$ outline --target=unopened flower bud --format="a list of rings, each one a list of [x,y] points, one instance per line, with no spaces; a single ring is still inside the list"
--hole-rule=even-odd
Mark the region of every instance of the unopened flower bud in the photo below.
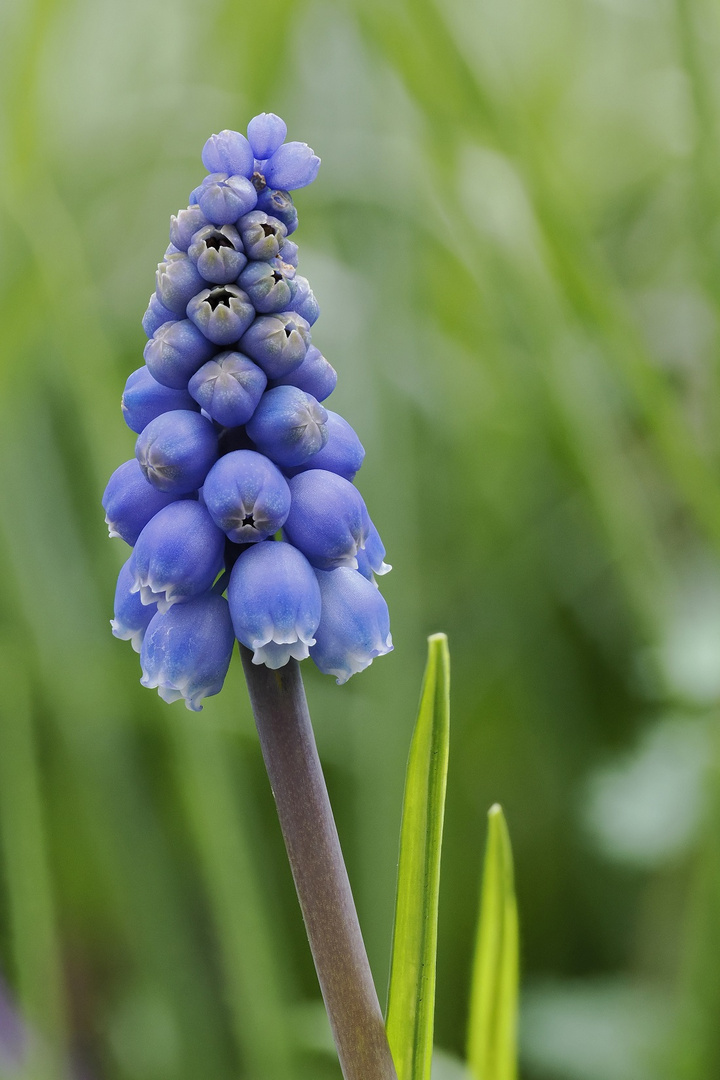
[[[264,169],[264,176],[267,184],[273,188],[289,191],[306,186],[314,180],[320,167],[320,159],[306,143],[291,142],[281,145],[266,163]]]
[[[150,421],[164,412],[180,409],[196,410],[200,408],[186,390],[170,388],[159,383],[153,378],[146,366],[135,371],[128,377],[122,397],[121,405],[124,419],[129,428],[139,434]]]
[[[253,172],[255,155],[250,143],[241,133],[226,129],[217,134],[212,135],[206,142],[202,152],[202,162],[209,173],[225,173],[249,178]]]
[[[351,483],[335,473],[314,469],[299,474],[289,480],[292,501],[290,512],[283,528],[284,537],[305,555],[313,566],[319,569],[330,570],[340,566],[357,567],[356,553],[365,545],[369,530],[370,521],[365,504],[358,490]]]
[[[232,175],[222,172],[217,172],[206,178],[197,193],[197,202],[208,221],[217,226],[232,224],[255,207],[257,200],[257,193],[251,182],[242,175]]]
[[[206,363],[191,379],[188,388],[191,395],[210,417],[223,427],[234,428],[245,424],[252,416],[266,387],[267,379],[263,371],[249,358],[238,352],[222,352]]]
[[[311,341],[309,325],[302,317],[293,312],[283,312],[275,314],[257,317],[243,337],[240,344],[243,351],[262,367],[269,379],[278,379],[300,366],[305,357]]]
[[[147,481],[136,458],[132,458],[117,468],[113,473],[106,487],[102,501],[106,514],[105,520],[107,524],[110,537],[120,537],[131,545],[135,544],[141,531],[156,513],[177,500],[178,496],[173,493],[158,490]]]
[[[312,396],[294,387],[282,386],[266,391],[246,427],[247,433],[260,451],[280,466],[291,467],[302,464],[318,452],[327,440],[326,411]]]
[[[287,134],[287,127],[284,121],[274,113],[262,113],[252,119],[248,125],[247,131],[248,139],[254,155],[255,159],[264,160],[272,156],[282,144]]]
[[[234,542],[238,544],[261,541],[275,534],[284,524],[290,508],[290,491],[287,482],[278,468],[264,455],[248,450],[236,450],[221,457],[207,475],[203,488],[203,500],[216,525]]]
[[[272,385],[291,385],[299,388],[310,394],[320,402],[324,401],[334,390],[337,382],[337,372],[315,346],[311,344],[302,363],[288,374],[274,380]]]
[[[179,210],[177,215],[171,216],[170,229],[170,240],[180,251],[187,251],[193,236],[201,229],[209,225],[199,206],[195,204]]]
[[[205,282],[192,261],[183,253],[171,255],[158,265],[156,276],[156,290],[161,303],[178,317],[183,318],[188,301],[205,286]]]
[[[136,445],[136,456],[145,477],[158,490],[180,495],[195,491],[202,485],[209,470],[218,457],[218,441],[212,422],[197,412],[179,410],[162,414],[150,422],[139,436]]]
[[[363,462],[365,451],[359,438],[352,427],[338,414],[326,409],[327,439],[324,446],[303,464],[290,471],[290,476],[311,469],[319,469],[335,473],[352,482]]]
[[[143,355],[148,369],[153,378],[158,382],[173,389],[186,389],[189,379],[209,358],[213,352],[213,345],[202,332],[188,319],[165,323],[159,327],[145,347]]]
[[[307,278],[296,274],[294,295],[288,309],[296,312],[304,318],[311,327],[316,322],[320,313],[319,306]]]
[[[177,318],[176,314],[162,304],[156,293],[153,293],[150,298],[147,309],[142,319],[142,326],[145,333],[148,338],[152,337],[156,330],[166,322],[175,321]]]

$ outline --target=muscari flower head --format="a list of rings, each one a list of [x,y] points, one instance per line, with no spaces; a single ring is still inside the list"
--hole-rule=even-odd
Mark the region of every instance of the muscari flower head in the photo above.
[[[156,687],[164,701],[184,699],[189,709],[200,709],[204,698],[221,690],[235,638],[253,652],[253,662],[275,668],[310,656],[319,668],[343,681],[392,648],[386,607],[374,579],[388,571],[382,542],[352,481],[362,463],[365,449],[347,421],[321,404],[334,390],[338,374],[312,342],[311,332],[320,311],[308,279],[298,272],[298,245],[289,238],[299,223],[290,191],[306,186],[317,176],[320,160],[305,143],[286,141],[287,125],[272,112],[251,120],[246,135],[226,129],[206,140],[201,159],[208,173],[170,222],[170,243],[157,269],[155,289],[141,323],[147,337],[143,366],[128,377],[122,403],[126,425],[137,434],[136,455],[113,472],[102,500],[110,532],[134,547],[118,576],[111,631],[141,653],[142,685]]]

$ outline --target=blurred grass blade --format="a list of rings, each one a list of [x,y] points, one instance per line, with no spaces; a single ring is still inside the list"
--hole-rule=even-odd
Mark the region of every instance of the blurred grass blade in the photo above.
[[[66,1018],[60,950],[58,944],[53,882],[46,833],[46,808],[25,652],[17,641],[4,634],[0,638],[0,684],[4,691],[0,719],[0,843],[4,863],[10,943],[19,1011],[36,1034],[31,1040],[18,1027],[19,1017],[6,1021],[6,1037],[12,1035],[21,1045],[22,1064],[12,1073],[19,1080],[50,1080],[65,1074]]]
[[[428,639],[428,656],[418,716],[411,744],[406,780],[401,831],[396,906],[387,1015],[387,1032],[399,1080],[429,1080],[432,1058],[439,879],[448,756],[449,722],[449,654],[446,634],[435,634]]]
[[[514,887],[512,854],[508,830],[502,808],[496,803],[488,813],[488,837],[483,876],[480,915],[473,968],[468,1037],[468,1061],[475,1080],[517,1080],[517,1051],[516,1046],[519,952],[517,911]]]

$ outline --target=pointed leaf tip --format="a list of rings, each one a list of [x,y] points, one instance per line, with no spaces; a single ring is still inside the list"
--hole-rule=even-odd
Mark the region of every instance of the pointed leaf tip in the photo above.
[[[519,972],[518,918],[514,888],[512,851],[505,817],[501,805],[495,802],[488,812],[488,834],[481,893],[481,906],[473,968],[468,1036],[468,1060],[474,1080],[517,1080],[517,1007]]]
[[[401,831],[396,907],[387,1016],[387,1030],[399,1080],[430,1080],[433,1038],[439,875],[447,770],[449,723],[449,654],[446,634],[435,634],[428,638],[428,655],[417,721],[412,739],[407,771]]]

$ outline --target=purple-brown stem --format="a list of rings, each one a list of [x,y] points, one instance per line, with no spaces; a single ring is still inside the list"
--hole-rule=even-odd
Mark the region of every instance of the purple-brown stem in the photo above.
[[[345,1080],[397,1080],[377,994],[374,986],[315,741],[298,662],[291,659],[286,666],[276,671],[252,664],[252,653],[241,645],[242,659],[259,736],[315,965]]]

